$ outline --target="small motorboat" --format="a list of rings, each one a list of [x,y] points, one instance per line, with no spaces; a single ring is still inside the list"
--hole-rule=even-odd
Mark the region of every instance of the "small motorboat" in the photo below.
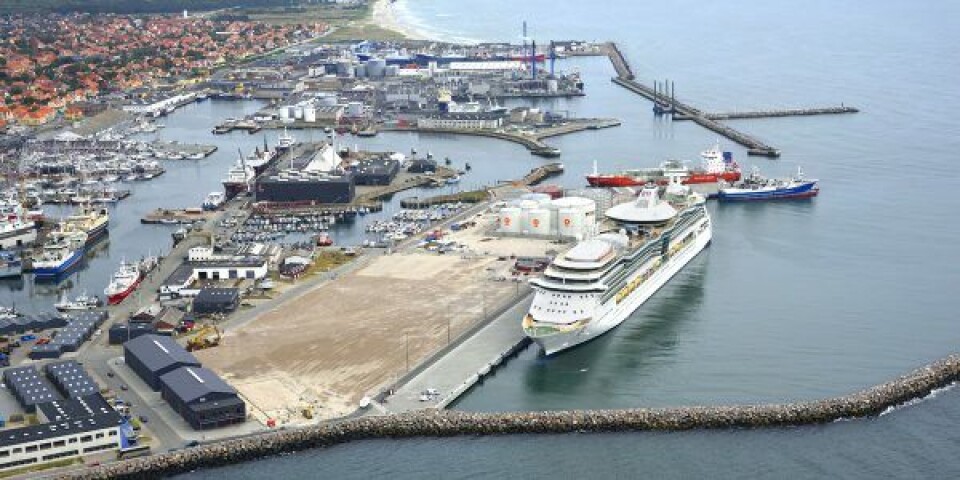
[[[95,309],[103,306],[103,302],[98,296],[90,296],[85,292],[71,300],[70,300],[65,297],[54,305],[57,310],[61,312],[74,311],[81,311]]]

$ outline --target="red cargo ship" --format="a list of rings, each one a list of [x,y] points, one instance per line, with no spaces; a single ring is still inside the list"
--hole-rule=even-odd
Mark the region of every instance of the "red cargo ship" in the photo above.
[[[666,161],[658,168],[631,169],[612,174],[599,174],[594,167],[594,173],[586,176],[590,185],[596,187],[612,187],[639,186],[652,182],[664,185],[674,178],[679,179],[682,184],[693,184],[716,183],[722,180],[730,183],[739,181],[741,177],[741,171],[737,163],[733,161],[731,152],[721,152],[718,144],[700,154],[703,160],[701,168],[690,169],[678,161]]]

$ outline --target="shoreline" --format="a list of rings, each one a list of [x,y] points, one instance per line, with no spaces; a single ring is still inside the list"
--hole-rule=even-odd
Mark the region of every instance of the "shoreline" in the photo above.
[[[396,6],[406,0],[399,0],[395,1],[387,0],[375,0],[371,7],[371,10],[367,20],[370,24],[399,34],[405,37],[409,40],[424,40],[441,41],[437,38],[433,38],[409,24],[402,21],[396,10]]]

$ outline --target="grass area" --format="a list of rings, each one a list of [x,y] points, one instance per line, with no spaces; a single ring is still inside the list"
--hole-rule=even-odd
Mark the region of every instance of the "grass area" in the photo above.
[[[5,478],[27,474],[55,468],[59,468],[83,463],[83,460],[79,458],[68,458],[66,459],[57,460],[42,464],[28,466],[16,469],[8,470],[0,472],[0,478]]]
[[[398,41],[407,38],[400,33],[385,29],[378,26],[370,24],[352,24],[339,27],[326,36],[322,37],[325,41],[334,42],[353,40],[365,40]]]
[[[247,15],[250,19],[271,24],[295,24],[323,22],[333,25],[342,25],[348,22],[365,19],[370,11],[370,7],[366,4],[355,7],[350,7],[334,5],[308,5],[296,7],[256,8],[248,8],[231,11],[232,14]]]
[[[314,263],[308,271],[307,274],[326,272],[352,261],[355,257],[346,255],[345,253],[339,250],[320,250],[314,257]]]

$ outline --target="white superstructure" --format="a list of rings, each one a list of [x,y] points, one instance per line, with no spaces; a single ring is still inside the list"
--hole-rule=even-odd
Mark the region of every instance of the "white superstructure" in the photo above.
[[[25,247],[34,243],[36,239],[36,233],[35,222],[28,219],[25,211],[18,200],[10,198],[0,201],[0,244],[0,249],[4,250],[8,249]]]
[[[613,230],[581,242],[566,252],[557,256],[541,277],[531,280],[536,297],[522,323],[525,333],[541,346],[547,355],[567,349],[592,339],[619,325],[693,258],[708,245],[712,237],[711,221],[702,196],[690,192],[688,187],[674,184],[669,187],[663,199],[655,186],[644,188],[636,200],[614,206],[604,213],[613,224]]]

